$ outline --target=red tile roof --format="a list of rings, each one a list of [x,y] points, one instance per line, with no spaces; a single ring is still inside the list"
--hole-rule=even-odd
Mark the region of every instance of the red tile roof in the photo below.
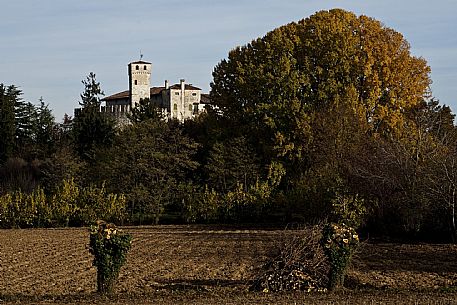
[[[123,91],[109,96],[102,99],[104,101],[116,100],[121,99],[128,99],[129,97],[129,91]],[[151,88],[150,89],[150,95],[154,95],[159,94],[166,88],[164,87],[153,87]]]
[[[151,96],[154,95],[160,94],[164,89],[165,91],[165,87],[153,87],[151,88],[150,89],[150,94]]]
[[[124,99],[129,98],[129,91],[124,91],[117,93],[110,96],[106,97],[101,100],[105,101],[111,100]]]
[[[200,88],[193,86],[189,84],[185,84],[185,90],[201,90]],[[171,86],[170,85],[170,89],[180,89],[181,87],[181,85],[179,84],[175,84]]]
[[[102,99],[103,101],[107,101],[123,99],[128,99],[129,97],[129,91],[127,90],[128,91],[123,91],[109,96]],[[165,87],[151,87],[150,90],[150,96],[161,94],[162,91],[165,90]],[[185,90],[201,90],[200,88],[187,84],[185,84]],[[176,84],[172,86],[170,86],[170,89],[181,89],[180,84]]]

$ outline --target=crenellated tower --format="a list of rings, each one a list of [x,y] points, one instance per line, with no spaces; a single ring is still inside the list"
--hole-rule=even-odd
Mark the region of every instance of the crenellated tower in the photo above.
[[[129,81],[129,87],[130,97],[129,95],[130,103],[130,107],[134,109],[141,99],[150,98],[150,83],[152,64],[148,62],[143,61],[139,60],[141,61],[132,62],[128,65]]]

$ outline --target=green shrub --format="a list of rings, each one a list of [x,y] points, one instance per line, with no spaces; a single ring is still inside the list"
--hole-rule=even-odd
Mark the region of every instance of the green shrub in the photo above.
[[[220,193],[211,188],[211,191],[207,186],[204,191],[195,193],[192,199],[185,201],[182,208],[182,213],[183,217],[186,222],[196,222],[200,221],[209,222],[252,222],[261,220],[267,213],[269,206],[270,208],[272,187],[266,182],[259,182],[246,188],[242,183],[238,183],[234,189],[225,193]]]
[[[105,184],[103,183],[100,188],[93,186],[86,187],[81,189],[77,202],[77,208],[75,218],[74,220],[75,224],[83,225],[87,225],[94,222],[98,219],[105,219],[111,222],[118,222],[122,223],[124,219],[126,206],[126,200],[123,194],[119,195],[106,192]]]
[[[46,227],[50,226],[52,218],[52,208],[48,205],[48,201],[46,196],[44,192],[44,189],[39,187],[39,188],[35,189],[32,193],[27,196],[27,201],[26,205],[29,209],[29,221],[26,226]]]
[[[12,220],[14,220],[14,213],[12,213],[13,203],[13,195],[8,193],[0,197],[0,225],[3,229],[4,228],[14,227],[14,223],[12,223]]]
[[[32,227],[38,224],[41,226],[45,226],[48,224],[50,217],[45,195],[43,189],[37,188],[30,194],[26,194],[20,191],[17,191],[0,196],[0,227],[6,228],[27,227]]]
[[[358,194],[352,194],[349,192],[344,192],[340,190],[337,190],[334,195],[334,197],[331,201],[332,206],[331,216],[335,222],[339,222],[344,221],[345,224],[351,227],[356,228],[360,227],[363,223],[364,218],[367,213],[367,201]]]
[[[80,196],[80,189],[73,179],[63,180],[61,186],[57,188],[54,194],[50,200],[50,204],[52,211],[53,226],[69,226],[70,222],[74,217],[78,210],[78,200]]]
[[[88,225],[98,219],[103,218],[113,222],[122,222],[126,214],[126,200],[123,194],[119,195],[106,192],[104,184],[99,188],[94,186],[86,187],[80,187],[75,183],[73,179],[68,180],[64,180],[61,186],[56,188],[54,195],[46,196],[43,189],[39,187],[29,194],[19,191],[17,191],[0,196],[0,227],[4,228],[43,227],[70,226]]]
[[[97,268],[97,291],[100,293],[105,294],[113,292],[114,285],[118,278],[120,270],[126,261],[127,254],[131,247],[132,237],[116,227],[114,224],[110,224],[103,221],[98,221],[96,226],[91,226],[90,231],[90,253],[94,255],[93,265]]]
[[[185,222],[189,223],[193,223],[201,221],[209,223],[214,222],[218,220],[218,213],[220,201],[220,195],[213,189],[210,191],[206,185],[204,192],[199,192],[197,191],[183,200],[183,205],[181,209],[182,216]]]
[[[339,224],[331,223],[323,227],[321,243],[323,247],[325,255],[326,255],[330,263],[329,284],[329,289],[332,290],[343,288],[345,275],[351,259],[351,257],[359,243],[359,239],[358,235],[354,229],[345,225],[344,223]]]

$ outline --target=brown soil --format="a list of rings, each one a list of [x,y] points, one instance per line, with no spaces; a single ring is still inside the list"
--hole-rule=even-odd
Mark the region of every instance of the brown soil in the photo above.
[[[88,229],[58,229],[0,230],[0,303],[17,304],[224,304],[452,304],[457,304],[457,245],[364,243],[355,257],[347,279],[348,289],[337,293],[293,293],[271,294],[249,292],[247,289],[258,268],[266,259],[270,250],[285,234],[281,230],[247,230],[206,226],[158,226],[154,227],[130,227],[124,229],[134,236],[133,246],[126,265],[122,270],[116,292],[110,299],[96,295],[96,270],[91,264],[92,258],[88,251]]]

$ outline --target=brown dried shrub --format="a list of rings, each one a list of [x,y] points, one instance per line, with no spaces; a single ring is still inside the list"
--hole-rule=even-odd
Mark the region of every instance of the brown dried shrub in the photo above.
[[[328,284],[329,265],[320,243],[321,238],[322,226],[314,226],[310,227],[305,227],[294,230],[284,230],[280,237],[276,246],[272,249],[271,256],[266,263],[262,266],[258,276],[255,279],[251,289],[267,292],[299,290],[302,291],[325,291]]]

